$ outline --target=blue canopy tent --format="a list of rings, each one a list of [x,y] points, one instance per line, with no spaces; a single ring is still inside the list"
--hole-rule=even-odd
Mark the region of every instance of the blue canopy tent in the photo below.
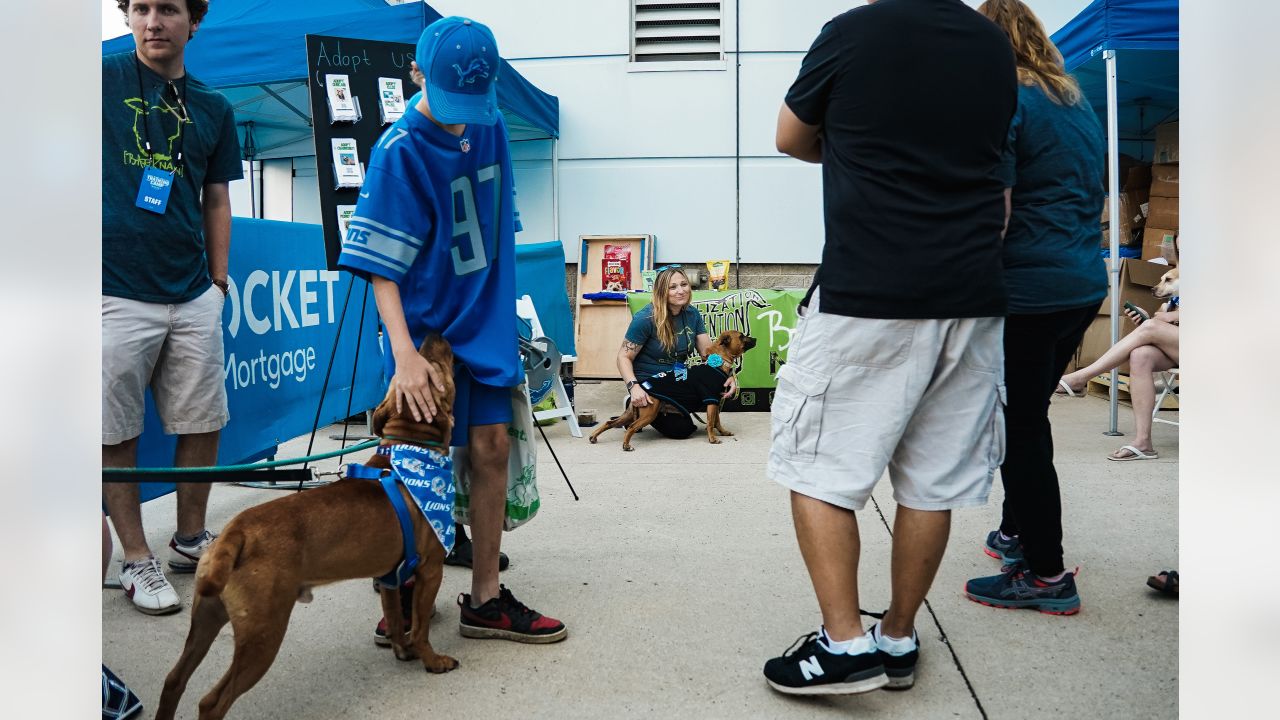
[[[1119,340],[1119,215],[1120,202],[1119,156],[1122,144],[1131,155],[1146,159],[1147,143],[1154,139],[1155,126],[1178,116],[1178,0],[1095,0],[1051,37],[1063,55],[1066,69],[1075,74],[1088,101],[1105,121],[1109,159],[1110,217],[1111,343]],[[1117,375],[1113,369],[1110,388],[1110,434],[1117,434],[1118,412]]]
[[[311,154],[311,121],[308,98],[305,35],[312,34],[414,44],[424,27],[442,16],[425,2],[390,6],[381,0],[221,0],[212,4],[195,40],[186,48],[186,65],[195,76],[225,94],[235,110],[238,124],[253,123],[255,160]],[[558,138],[558,99],[536,88],[503,59],[499,75],[498,100],[513,141]],[[103,55],[134,49],[131,34],[102,42]]]

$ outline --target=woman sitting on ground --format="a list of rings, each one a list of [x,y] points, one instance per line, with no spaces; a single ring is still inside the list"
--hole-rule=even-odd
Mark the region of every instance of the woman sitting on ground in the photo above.
[[[705,355],[712,342],[700,313],[691,303],[692,291],[687,277],[681,269],[673,267],[661,270],[655,280],[652,301],[633,316],[617,356],[617,367],[627,387],[630,404],[643,408],[653,401],[640,383],[662,372],[679,372],[693,352]],[[651,425],[667,438],[683,439],[692,435],[697,429],[688,414],[663,412]],[[736,377],[731,376],[725,381],[726,398],[737,391]]]
[[[1076,395],[1083,394],[1089,378],[1114,369],[1128,360],[1130,366],[1129,389],[1135,418],[1135,439],[1131,445],[1126,445],[1109,455],[1108,459],[1118,461],[1146,460],[1159,458],[1151,439],[1155,398],[1154,373],[1178,367],[1179,351],[1179,306],[1176,298],[1163,305],[1150,319],[1144,321],[1141,315],[1129,310],[1124,313],[1139,327],[1114,345],[1095,362],[1063,377],[1060,382],[1061,394]]]

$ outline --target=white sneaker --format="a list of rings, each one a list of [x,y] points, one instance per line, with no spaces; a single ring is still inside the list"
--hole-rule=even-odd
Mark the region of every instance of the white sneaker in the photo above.
[[[198,542],[190,546],[179,544],[176,537],[171,538],[169,545],[170,549],[170,555],[168,565],[171,571],[179,573],[195,573],[199,560],[211,545],[217,536],[206,529],[202,533]]]
[[[181,604],[177,593],[164,576],[158,560],[152,556],[145,559],[124,565],[119,576],[121,584],[126,594],[141,612],[153,615],[169,614],[181,610]]]

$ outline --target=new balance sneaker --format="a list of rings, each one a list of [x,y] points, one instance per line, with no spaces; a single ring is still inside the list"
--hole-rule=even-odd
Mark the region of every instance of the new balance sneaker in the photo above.
[[[445,564],[470,568],[473,566],[473,542],[469,539],[459,538],[450,552],[444,560]],[[505,571],[509,565],[509,559],[506,554],[499,552],[499,571]]]
[[[471,596],[465,593],[458,596],[458,603],[460,607],[460,633],[463,637],[503,639],[526,643],[543,644],[557,642],[567,637],[567,628],[558,620],[544,616],[519,602],[506,587],[500,585],[499,596],[491,599],[477,608],[471,608]]]
[[[872,637],[876,644],[878,656],[885,668],[885,673],[889,680],[886,689],[893,690],[909,690],[914,684],[914,671],[919,655],[918,637],[913,629],[908,649],[904,649],[905,641],[887,639],[881,632],[879,622],[872,629]]]
[[[123,565],[119,577],[121,586],[134,605],[143,613],[155,615],[169,614],[180,610],[181,606],[177,593],[164,576],[158,560],[152,555],[145,559]]]
[[[1018,536],[1007,539],[1002,538],[999,530],[993,530],[987,535],[984,550],[985,554],[1000,561],[1005,565],[1011,565],[1024,559],[1023,551]]]
[[[217,536],[206,529],[201,534],[198,541],[192,545],[184,545],[179,543],[175,535],[169,543],[170,551],[168,566],[173,572],[182,573],[195,573],[199,560],[211,545]]]
[[[1048,582],[1036,575],[1023,563],[1017,563],[1006,572],[996,575],[969,580],[965,587],[965,593],[968,598],[978,603],[998,608],[1021,609],[1035,609],[1047,614],[1072,615],[1079,612],[1081,604],[1073,573],[1067,571],[1058,582]]]
[[[814,632],[800,638],[781,656],[767,660],[763,670],[768,683],[775,691],[797,695],[828,695],[866,693],[883,687],[889,683],[884,665],[877,650],[856,654],[832,654],[819,639],[820,633]]]
[[[138,716],[142,709],[141,700],[109,669],[102,664],[102,714],[103,720],[124,720]]]

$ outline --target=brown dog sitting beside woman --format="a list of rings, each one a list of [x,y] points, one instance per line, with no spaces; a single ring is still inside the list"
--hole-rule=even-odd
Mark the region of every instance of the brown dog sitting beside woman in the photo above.
[[[678,267],[665,267],[660,270],[655,280],[652,301],[633,316],[617,356],[617,368],[627,387],[630,406],[644,408],[655,402],[641,384],[664,372],[677,373],[685,369],[688,360],[695,352],[704,357],[713,344],[700,313],[692,304],[692,290],[687,275]],[[661,413],[651,425],[665,437],[676,439],[689,438],[697,430],[689,414],[677,411]],[[738,389],[736,377],[731,373],[723,382],[724,391],[722,397],[732,396]]]

